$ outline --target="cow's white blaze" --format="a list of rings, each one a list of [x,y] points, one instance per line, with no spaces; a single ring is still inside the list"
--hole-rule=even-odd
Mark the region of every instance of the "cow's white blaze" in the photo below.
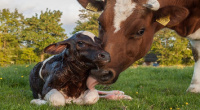
[[[193,47],[194,48],[198,51],[198,60],[195,62],[194,71],[191,83],[187,91],[192,92],[199,93],[200,91],[200,58],[199,60],[200,56],[200,41],[196,40],[191,40],[191,42],[190,40],[191,44]]]
[[[80,31],[76,33],[82,33],[80,34],[86,35],[92,39],[94,42],[95,40],[94,41],[95,35],[94,34],[88,31]]]
[[[191,34],[187,37],[190,39],[200,39],[200,29],[197,30],[197,31],[192,34]]]
[[[160,3],[156,0],[148,0],[147,3],[147,4],[151,4],[153,7],[150,9],[155,11],[158,10],[160,7]]]
[[[39,72],[39,74],[40,78],[44,80],[42,74],[41,74],[43,66],[45,65],[47,61],[51,60],[54,56],[49,57],[48,59],[44,60]]]
[[[121,22],[125,21],[133,12],[136,6],[136,3],[134,2],[131,1],[133,0],[116,0],[116,3],[114,9],[114,15],[115,13],[114,18],[114,23],[115,31],[114,31],[115,33],[119,31],[120,29]]]

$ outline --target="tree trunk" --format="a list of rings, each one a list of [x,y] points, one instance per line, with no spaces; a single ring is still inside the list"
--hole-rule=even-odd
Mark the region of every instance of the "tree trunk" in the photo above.
[[[42,52],[40,56],[40,61],[44,61],[44,52]]]
[[[3,47],[4,48],[6,48],[6,40],[4,40]]]

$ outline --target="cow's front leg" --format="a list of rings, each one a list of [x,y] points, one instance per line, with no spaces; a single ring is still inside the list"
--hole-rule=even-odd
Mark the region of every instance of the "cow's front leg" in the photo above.
[[[187,88],[187,92],[189,92],[200,93],[200,40],[192,40],[190,41],[193,48],[192,51],[193,51],[193,55],[195,60],[194,71],[191,83],[188,89]]]
[[[102,98],[110,100],[122,100],[120,99],[127,100],[132,100],[132,97],[128,96],[129,95],[124,95],[124,92],[122,91],[114,90],[112,91],[98,91],[98,94],[102,96],[99,97]]]

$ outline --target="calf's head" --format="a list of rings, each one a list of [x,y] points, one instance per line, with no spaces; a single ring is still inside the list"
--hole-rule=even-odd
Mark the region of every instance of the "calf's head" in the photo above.
[[[110,57],[108,53],[106,51],[105,52],[101,46],[101,41],[99,38],[95,37],[95,35],[89,32],[85,31],[82,31],[78,32],[68,39],[57,43],[52,44],[46,47],[44,50],[45,53],[53,54],[57,54],[62,53],[64,60],[67,60],[65,61],[71,63],[75,62],[79,62],[79,64],[84,64],[86,66],[90,67],[97,68],[97,69],[104,65],[110,61]],[[81,65],[77,65],[79,66]]]
[[[103,11],[98,19],[99,23],[99,36],[103,43],[103,47],[106,51],[110,53],[111,58],[111,62],[107,64],[103,67],[104,71],[94,71],[94,74],[102,74],[106,73],[109,74],[113,74],[112,78],[103,82],[105,84],[110,84],[115,82],[122,71],[129,67],[132,63],[141,58],[148,52],[152,43],[154,33],[165,26],[172,27],[178,24],[186,18],[188,14],[188,10],[185,8],[180,6],[176,6],[172,3],[175,3],[175,0],[165,1],[167,0],[78,0],[79,3],[84,7],[89,10],[96,11]],[[163,24],[158,22],[160,19],[166,21]],[[170,5],[170,1],[172,5]]]

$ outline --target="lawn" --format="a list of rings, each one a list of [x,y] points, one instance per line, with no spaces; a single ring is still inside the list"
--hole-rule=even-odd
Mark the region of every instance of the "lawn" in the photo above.
[[[193,67],[186,67],[182,68],[172,67],[157,67],[159,68],[151,67],[146,67],[130,68],[123,72],[120,76],[118,80],[115,84],[108,86],[98,86],[97,89],[104,90],[120,90],[124,91],[128,95],[133,97],[133,101],[111,101],[103,99],[100,99],[96,104],[88,106],[68,105],[61,107],[53,107],[46,105],[38,106],[29,104],[32,99],[32,94],[30,90],[28,78],[30,72],[34,65],[27,66],[29,65],[23,65],[21,66],[12,66],[4,68],[0,67],[0,110],[53,110],[51,109],[68,110],[152,110],[150,109],[157,110],[171,110],[169,109],[178,110],[196,110],[200,109],[200,94],[187,93],[186,90],[190,83],[193,71]]]

